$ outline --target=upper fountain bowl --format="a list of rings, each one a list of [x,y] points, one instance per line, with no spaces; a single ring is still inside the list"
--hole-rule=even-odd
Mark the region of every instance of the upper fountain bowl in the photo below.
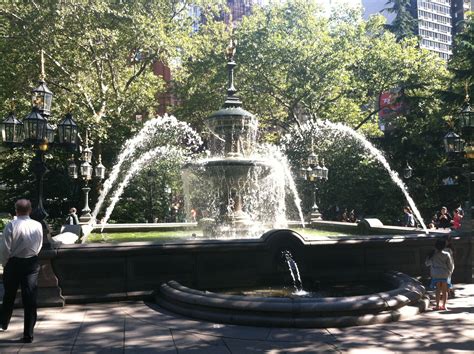
[[[247,156],[252,155],[256,142],[258,127],[258,119],[251,113],[240,107],[225,107],[214,113],[205,121],[208,128],[213,134],[210,140],[210,151],[212,156],[226,155],[227,156]]]

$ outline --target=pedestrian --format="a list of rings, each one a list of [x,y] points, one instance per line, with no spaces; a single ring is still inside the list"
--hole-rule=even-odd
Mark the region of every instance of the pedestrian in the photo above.
[[[402,223],[403,226],[408,227],[415,227],[415,221],[412,210],[411,209],[409,206],[405,206],[403,209],[404,215]]]
[[[437,227],[440,228],[450,228],[452,225],[452,218],[450,214],[448,213],[447,208],[448,207],[443,206],[440,211],[440,212],[437,216]]]
[[[454,247],[452,242],[452,238],[450,234],[449,234],[445,236],[445,246],[444,250],[448,252],[453,260],[453,264],[455,258]],[[451,280],[451,276],[450,276],[447,281],[448,287],[448,299],[450,298],[454,298],[455,296],[455,292],[454,287]]]
[[[77,212],[76,208],[72,207],[71,209],[70,207],[69,213],[66,219],[66,224],[69,225],[78,225],[79,223],[79,221],[76,212]]]
[[[455,230],[457,230],[461,228],[461,221],[463,217],[463,215],[461,215],[461,213],[459,209],[454,209],[452,228]]]
[[[432,310],[447,310],[446,305],[448,290],[448,280],[450,279],[454,269],[454,263],[450,252],[445,250],[446,244],[446,240],[442,239],[438,239],[435,244],[435,248],[425,262],[426,265],[430,267],[431,282],[430,287],[432,288],[436,287],[436,305]],[[440,302],[442,299],[442,304],[440,307]]]
[[[0,314],[0,323],[1,327],[4,331],[8,328],[12,314],[16,295],[19,286],[21,286],[21,293],[24,310],[24,328],[22,340],[25,344],[33,342],[33,333],[37,317],[37,284],[40,267],[38,259],[38,254],[41,250],[43,239],[43,230],[42,226],[38,221],[32,220],[29,216],[32,210],[30,201],[26,199],[20,199],[15,204],[17,219],[10,222],[5,226],[1,243],[1,258],[4,268],[3,277],[4,293],[2,310]]]

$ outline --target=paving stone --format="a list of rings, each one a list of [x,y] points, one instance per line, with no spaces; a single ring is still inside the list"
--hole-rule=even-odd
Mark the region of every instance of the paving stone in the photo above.
[[[125,334],[124,345],[125,351],[133,352],[151,352],[155,351],[176,353],[176,348],[173,341],[173,338],[169,329],[165,329],[127,316],[125,322]]]
[[[212,354],[210,353],[223,354],[227,353],[231,354],[226,346],[224,341],[219,337],[211,336],[204,334],[188,332],[189,331],[172,330],[172,336],[178,352],[207,353]]]
[[[337,349],[333,346],[325,343],[303,342],[286,342],[264,341],[234,339],[226,338],[224,340],[227,346],[230,350],[232,354],[264,353],[266,354],[301,353],[315,353],[324,352],[326,353],[337,352]]]
[[[325,329],[296,329],[276,328],[272,328],[268,336],[267,340],[276,341],[294,342],[309,341],[314,341],[328,343],[335,343],[335,338]]]
[[[214,323],[184,318],[165,311],[157,307],[140,301],[102,304],[68,305],[63,308],[39,308],[34,344],[24,344],[19,342],[23,329],[23,309],[15,309],[9,329],[5,332],[0,331],[0,353],[160,353],[168,354],[195,353],[215,354],[261,353],[270,354],[332,352],[354,353],[419,352],[471,352],[474,347],[474,284],[457,284],[457,297],[448,301],[449,311],[430,311],[398,322],[358,327],[319,329],[296,329],[241,326]]]

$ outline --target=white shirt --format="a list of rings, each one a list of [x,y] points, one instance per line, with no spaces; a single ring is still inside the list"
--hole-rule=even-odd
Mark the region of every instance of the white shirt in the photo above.
[[[0,242],[0,259],[3,265],[7,264],[8,259],[13,257],[24,258],[32,257],[38,255],[41,249],[43,240],[43,229],[41,223],[32,219],[28,216],[19,216],[14,220],[10,221],[5,227],[3,232],[3,236]]]

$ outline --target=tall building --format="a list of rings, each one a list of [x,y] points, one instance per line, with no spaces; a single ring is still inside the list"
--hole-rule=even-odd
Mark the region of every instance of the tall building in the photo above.
[[[412,13],[414,18],[418,19],[418,34],[421,38],[420,47],[424,48],[436,53],[443,59],[448,60],[452,54],[453,32],[452,33],[453,21],[451,11],[451,0],[412,0]]]
[[[461,21],[465,18],[465,14],[472,5],[472,0],[411,0],[410,9],[411,14],[417,21],[417,33],[420,37],[420,47],[431,51],[437,54],[447,61],[452,54],[453,37],[458,32]],[[387,6],[384,1],[372,0],[362,0],[365,18],[376,13],[381,13],[388,18],[388,23],[392,22],[395,16],[384,11]]]

